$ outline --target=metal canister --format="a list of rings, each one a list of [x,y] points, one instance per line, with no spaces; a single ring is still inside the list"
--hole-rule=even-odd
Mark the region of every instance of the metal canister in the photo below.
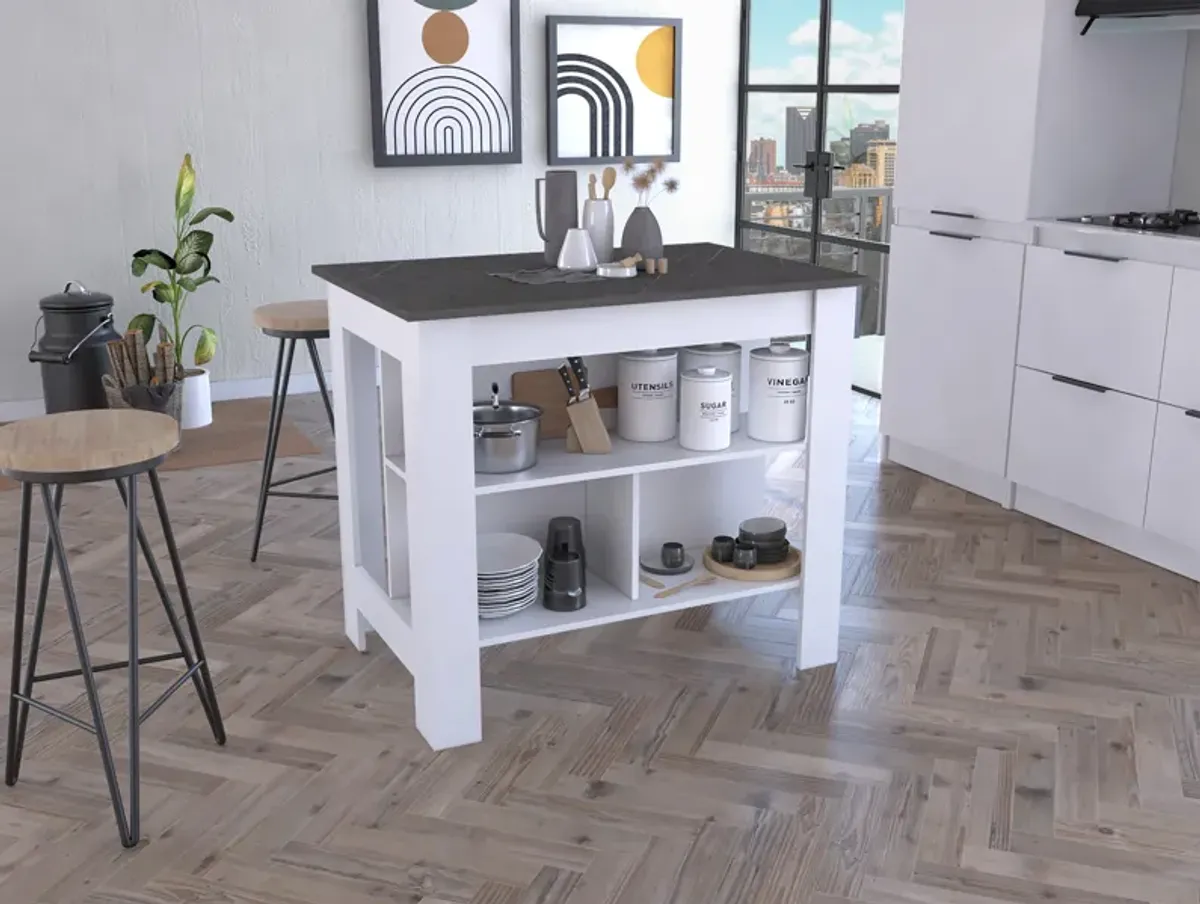
[[[110,295],[90,291],[78,283],[70,282],[63,292],[40,299],[41,316],[29,354],[29,361],[41,364],[44,404],[47,413],[86,409],[100,409],[108,407],[101,378],[109,369],[106,344],[121,337],[113,325],[113,299]]]
[[[793,348],[786,343],[773,343],[769,346],[751,350],[749,366],[749,393],[748,434],[752,439],[768,442],[797,442],[805,438],[808,382],[810,367],[809,352]]]
[[[691,451],[718,451],[728,448],[731,443],[730,415],[732,392],[732,377],[729,372],[713,367],[703,367],[682,372],[680,376],[680,446]]]
[[[742,361],[742,346],[735,343],[728,342],[690,346],[681,350],[679,358],[679,372],[706,367],[715,367],[729,373],[732,378],[732,393],[730,414],[731,432],[737,432],[740,428],[740,408]]]
[[[639,442],[661,442],[674,439],[677,429],[677,353],[673,350],[655,350],[622,353],[618,359],[618,434],[622,439]]]

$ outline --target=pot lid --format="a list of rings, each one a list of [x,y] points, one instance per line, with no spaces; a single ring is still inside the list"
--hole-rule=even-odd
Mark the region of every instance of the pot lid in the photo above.
[[[727,371],[719,368],[706,366],[684,371],[681,375],[681,379],[690,381],[715,383],[731,381],[731,374]]]
[[[687,347],[686,351],[693,354],[724,355],[741,352],[741,346],[735,343],[729,342],[723,343],[714,343],[691,346]]]
[[[543,412],[540,406],[510,402],[501,402],[496,406],[490,401],[483,401],[474,403],[473,418],[475,426],[496,425],[506,425],[524,423],[539,419]]]
[[[762,360],[781,361],[794,361],[807,359],[810,354],[806,351],[796,349],[785,343],[773,343],[768,346],[752,350],[751,357]]]
[[[647,349],[649,350],[634,351],[622,353],[619,357],[626,359],[650,361],[662,361],[673,360],[677,358],[677,351],[673,349]]]
[[[39,308],[45,312],[88,311],[111,308],[114,302],[113,296],[104,293],[92,292],[76,281],[69,281],[62,292],[45,297],[39,301]]]

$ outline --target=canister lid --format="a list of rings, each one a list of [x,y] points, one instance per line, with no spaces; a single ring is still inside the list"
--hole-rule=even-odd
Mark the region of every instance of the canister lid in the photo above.
[[[623,359],[645,361],[664,361],[675,360],[677,357],[677,351],[673,349],[649,349],[622,353],[618,356]]]
[[[740,353],[742,349],[740,345],[730,342],[723,343],[715,343],[695,345],[687,347],[686,351],[693,354],[726,355],[733,353]]]
[[[92,292],[78,282],[68,282],[63,292],[45,297],[39,301],[39,308],[45,312],[86,312],[111,309],[114,301],[112,296],[104,293]]]
[[[794,361],[809,359],[809,352],[791,347],[786,343],[772,343],[768,346],[752,350],[751,357],[756,359],[774,361]]]
[[[683,371],[680,376],[682,380],[701,382],[717,383],[731,381],[732,377],[728,371],[719,368],[708,366]]]

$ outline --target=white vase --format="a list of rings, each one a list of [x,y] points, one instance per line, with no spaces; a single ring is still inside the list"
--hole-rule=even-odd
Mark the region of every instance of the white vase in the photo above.
[[[614,218],[611,200],[601,199],[588,199],[584,204],[581,224],[589,233],[599,263],[607,263],[613,261],[614,237]]]
[[[566,236],[556,264],[559,270],[582,271],[594,270],[597,265],[597,257],[587,230],[582,228],[572,228],[567,230]]]
[[[213,420],[210,375],[208,371],[201,368],[186,371],[183,383],[183,399],[180,427],[185,430],[210,426]]]

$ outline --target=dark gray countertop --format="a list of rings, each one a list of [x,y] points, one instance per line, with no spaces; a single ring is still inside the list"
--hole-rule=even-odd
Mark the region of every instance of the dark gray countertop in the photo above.
[[[707,243],[666,246],[664,255],[669,261],[669,274],[588,282],[528,285],[489,275],[545,267],[542,253],[319,265],[312,268],[314,275],[409,322],[734,296],[740,296],[861,286],[867,279],[850,273]]]

